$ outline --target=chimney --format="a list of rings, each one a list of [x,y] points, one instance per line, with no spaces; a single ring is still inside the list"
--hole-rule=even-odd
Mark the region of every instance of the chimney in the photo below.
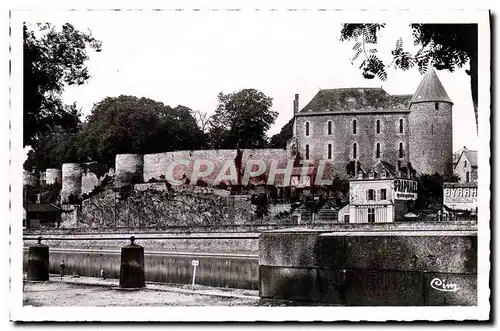
[[[297,112],[298,114],[299,108],[299,94],[295,94],[294,107],[294,116]]]

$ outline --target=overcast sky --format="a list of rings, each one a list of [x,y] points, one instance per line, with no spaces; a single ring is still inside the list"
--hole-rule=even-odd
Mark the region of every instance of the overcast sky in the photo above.
[[[269,12],[195,12],[191,11],[136,12],[101,11],[69,13],[61,18],[55,19],[53,23],[71,22],[80,30],[90,29],[93,35],[104,43],[101,53],[92,52],[87,63],[92,78],[84,85],[67,89],[63,97],[66,103],[76,102],[85,115],[89,114],[93,105],[105,97],[124,94],[150,98],[174,107],[180,104],[196,110],[212,113],[216,107],[218,92],[228,93],[245,88],[256,88],[274,99],[273,108],[280,114],[269,135],[277,133],[292,116],[294,93],[300,94],[300,109],[321,89],[348,87],[383,87],[389,94],[413,94],[421,79],[417,68],[406,72],[389,70],[388,81],[364,80],[356,62],[352,65],[350,59],[353,55],[352,42],[339,42],[341,21],[332,18],[331,12]],[[454,151],[464,146],[474,150],[478,145],[471,97],[469,76],[462,69],[453,73],[438,71],[438,75],[454,105],[453,111]],[[410,28],[407,23],[387,22],[378,47],[382,59],[389,59],[391,49],[398,38],[402,36],[408,49],[413,47]]]

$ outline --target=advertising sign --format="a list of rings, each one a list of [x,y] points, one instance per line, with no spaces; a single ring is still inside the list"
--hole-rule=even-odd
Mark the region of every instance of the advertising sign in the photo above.
[[[443,186],[443,201],[444,205],[451,209],[460,210],[467,210],[474,211],[477,207],[477,187],[468,186],[470,187],[461,187],[457,185],[455,186]]]
[[[394,200],[416,200],[417,198],[417,181],[413,180],[405,179],[394,179]]]

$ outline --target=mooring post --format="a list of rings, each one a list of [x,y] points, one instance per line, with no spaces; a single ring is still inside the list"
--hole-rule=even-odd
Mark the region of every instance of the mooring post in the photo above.
[[[33,246],[29,248],[28,259],[28,265],[27,280],[38,281],[45,281],[49,280],[49,246],[45,245],[41,243],[42,238],[41,236],[37,238],[38,243]]]
[[[131,235],[130,240],[131,242],[129,246],[122,247],[121,252],[120,281],[120,288],[140,288],[145,287],[144,260],[144,249],[142,246],[135,244],[135,237]]]

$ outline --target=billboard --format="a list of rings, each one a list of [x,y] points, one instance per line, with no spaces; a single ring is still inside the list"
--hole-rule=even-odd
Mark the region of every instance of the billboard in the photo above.
[[[477,185],[473,184],[445,184],[443,187],[443,204],[451,209],[458,210],[468,210],[473,211],[477,209]]]
[[[417,181],[413,180],[405,179],[394,179],[394,197],[393,195],[394,200],[416,200],[417,198]]]

